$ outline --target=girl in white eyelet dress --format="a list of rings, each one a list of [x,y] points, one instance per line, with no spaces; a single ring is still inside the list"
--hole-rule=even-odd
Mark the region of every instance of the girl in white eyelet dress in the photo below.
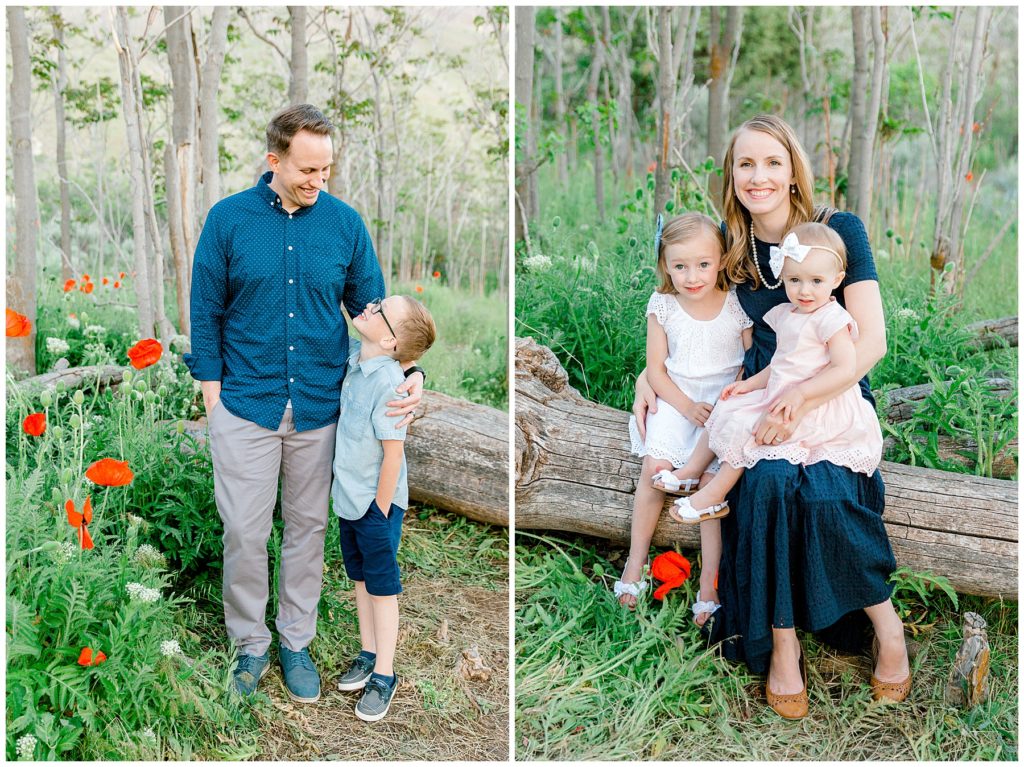
[[[695,491],[698,481],[680,483],[671,470],[685,465],[704,430],[703,425],[724,387],[737,379],[746,349],[751,345],[751,323],[727,283],[723,272],[724,240],[720,229],[707,215],[688,213],[670,220],[656,236],[657,270],[661,283],[647,305],[647,377],[658,398],[656,409],[648,413],[643,437],[634,418],[629,423],[632,453],[645,458],[634,501],[630,554],[621,579],[615,583],[615,593],[622,605],[631,607],[648,584],[643,578],[643,568],[663,505],[665,493],[682,494]],[[702,559],[700,590],[694,610],[699,626],[718,608],[715,582],[721,551],[719,521],[713,520],[701,525]],[[717,467],[710,466],[701,481],[709,481]]]

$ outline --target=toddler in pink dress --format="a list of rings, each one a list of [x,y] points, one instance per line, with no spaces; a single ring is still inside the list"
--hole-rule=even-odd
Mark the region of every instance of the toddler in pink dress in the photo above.
[[[726,387],[705,425],[706,437],[678,475],[698,475],[715,456],[722,462],[717,476],[694,495],[677,500],[671,514],[682,522],[694,523],[723,516],[729,512],[725,497],[744,471],[760,460],[782,460],[805,465],[826,461],[871,475],[878,466],[882,453],[882,435],[876,415],[855,382],[842,389],[844,382],[855,381],[857,323],[831,294],[845,277],[845,249],[841,239],[828,227],[814,222],[798,225],[771,254],[771,268],[776,277],[781,273],[790,303],[780,304],[765,314],[763,319],[777,334],[777,348],[769,366],[756,375]],[[765,413],[780,414],[786,421],[809,400],[831,397],[805,415],[788,438],[775,436],[769,444],[756,444],[754,432]]]

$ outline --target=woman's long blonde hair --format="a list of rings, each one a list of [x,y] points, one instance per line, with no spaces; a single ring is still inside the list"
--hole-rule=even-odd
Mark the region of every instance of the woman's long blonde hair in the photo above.
[[[774,115],[758,115],[746,121],[735,130],[730,140],[723,162],[723,209],[726,227],[725,273],[731,283],[753,282],[755,289],[760,287],[760,281],[750,257],[749,233],[751,220],[748,212],[735,196],[733,171],[734,149],[737,138],[744,130],[756,130],[770,135],[782,144],[789,154],[795,180],[795,192],[790,195],[791,208],[786,227],[787,231],[799,224],[817,218],[813,205],[813,173],[809,159],[794,131],[783,119]]]

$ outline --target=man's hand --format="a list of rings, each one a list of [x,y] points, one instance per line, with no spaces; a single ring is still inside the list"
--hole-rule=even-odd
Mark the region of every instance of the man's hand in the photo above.
[[[420,404],[423,394],[424,377],[422,373],[414,372],[395,390],[399,394],[409,392],[407,397],[387,402],[387,406],[392,409],[387,411],[386,415],[390,417],[403,416],[403,418],[396,426],[402,428],[412,422],[416,407]]]
[[[200,381],[206,415],[208,419],[216,405],[219,404],[222,385],[220,381]]]
[[[684,417],[696,426],[703,426],[710,415],[714,405],[704,402],[691,402],[690,406],[683,411]]]
[[[632,409],[641,439],[646,440],[646,416],[648,412],[653,413],[657,412],[657,398],[655,393],[648,383],[645,370],[638,376],[635,389],[636,393]]]

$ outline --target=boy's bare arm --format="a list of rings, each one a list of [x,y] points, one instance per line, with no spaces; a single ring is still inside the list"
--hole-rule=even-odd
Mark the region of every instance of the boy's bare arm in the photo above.
[[[387,518],[396,491],[404,450],[404,443],[400,440],[382,440],[381,444],[384,452],[384,456],[381,464],[376,495],[376,501],[379,508]]]

